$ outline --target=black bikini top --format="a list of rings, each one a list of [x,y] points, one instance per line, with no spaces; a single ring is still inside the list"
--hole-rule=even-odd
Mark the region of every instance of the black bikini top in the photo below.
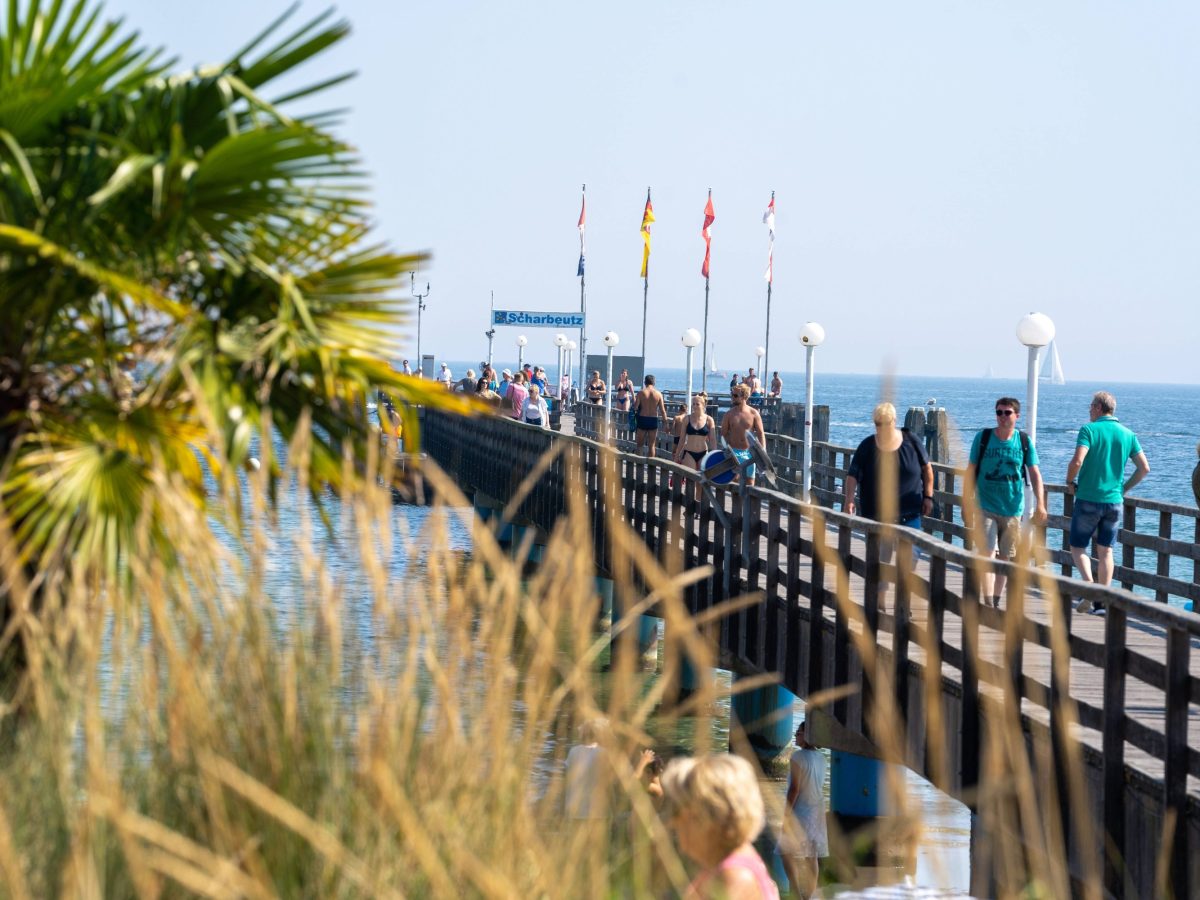
[[[710,429],[706,421],[704,426],[701,430],[693,427],[689,418],[687,421],[685,432],[687,435],[708,436]]]

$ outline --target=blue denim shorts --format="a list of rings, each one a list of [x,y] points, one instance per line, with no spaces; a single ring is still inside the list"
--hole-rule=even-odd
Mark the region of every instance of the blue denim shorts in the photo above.
[[[1122,506],[1118,503],[1108,504],[1076,499],[1074,506],[1070,528],[1070,547],[1087,548],[1094,534],[1098,546],[1111,547],[1116,537],[1121,518]]]

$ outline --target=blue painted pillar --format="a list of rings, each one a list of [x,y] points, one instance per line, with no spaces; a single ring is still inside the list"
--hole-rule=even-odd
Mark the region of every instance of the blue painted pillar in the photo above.
[[[661,619],[653,616],[641,615],[635,627],[636,633],[637,651],[643,666],[653,666],[657,664],[657,658],[659,635]],[[626,605],[618,590],[614,592],[612,623],[615,624],[620,618]]]
[[[766,772],[778,768],[781,762],[786,763],[794,732],[793,715],[796,696],[780,685],[767,685],[732,695],[731,712],[736,722],[744,731]]]
[[[883,807],[884,765],[882,761],[834,749],[831,754],[830,803],[831,812],[852,819],[876,819],[884,814]]]
[[[657,654],[661,619],[652,616],[644,615],[639,617],[638,628],[638,651],[644,666],[653,666],[657,664]]]
[[[487,504],[477,497],[473,502],[474,512],[483,522],[489,522],[493,516],[498,516],[502,509]],[[511,545],[513,541],[513,527],[511,523],[505,523],[497,535],[497,542],[503,546]]]
[[[595,577],[594,582],[596,592],[600,599],[597,625],[602,630],[611,630],[614,613],[613,601],[614,593],[614,583],[611,579],[600,577]]]

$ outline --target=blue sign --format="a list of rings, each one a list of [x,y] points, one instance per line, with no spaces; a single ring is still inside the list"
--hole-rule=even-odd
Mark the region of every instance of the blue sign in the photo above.
[[[583,328],[585,324],[585,315],[580,312],[553,312],[494,310],[492,322],[494,326],[509,326],[563,328],[570,329]]]

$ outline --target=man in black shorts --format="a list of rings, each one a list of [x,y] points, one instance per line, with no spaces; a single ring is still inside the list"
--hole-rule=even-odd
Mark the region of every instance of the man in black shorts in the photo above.
[[[667,417],[663,395],[655,388],[655,375],[645,375],[644,387],[636,396],[634,403],[634,410],[636,418],[635,444],[637,453],[652,457],[656,455],[656,440],[660,422],[665,421]]]

